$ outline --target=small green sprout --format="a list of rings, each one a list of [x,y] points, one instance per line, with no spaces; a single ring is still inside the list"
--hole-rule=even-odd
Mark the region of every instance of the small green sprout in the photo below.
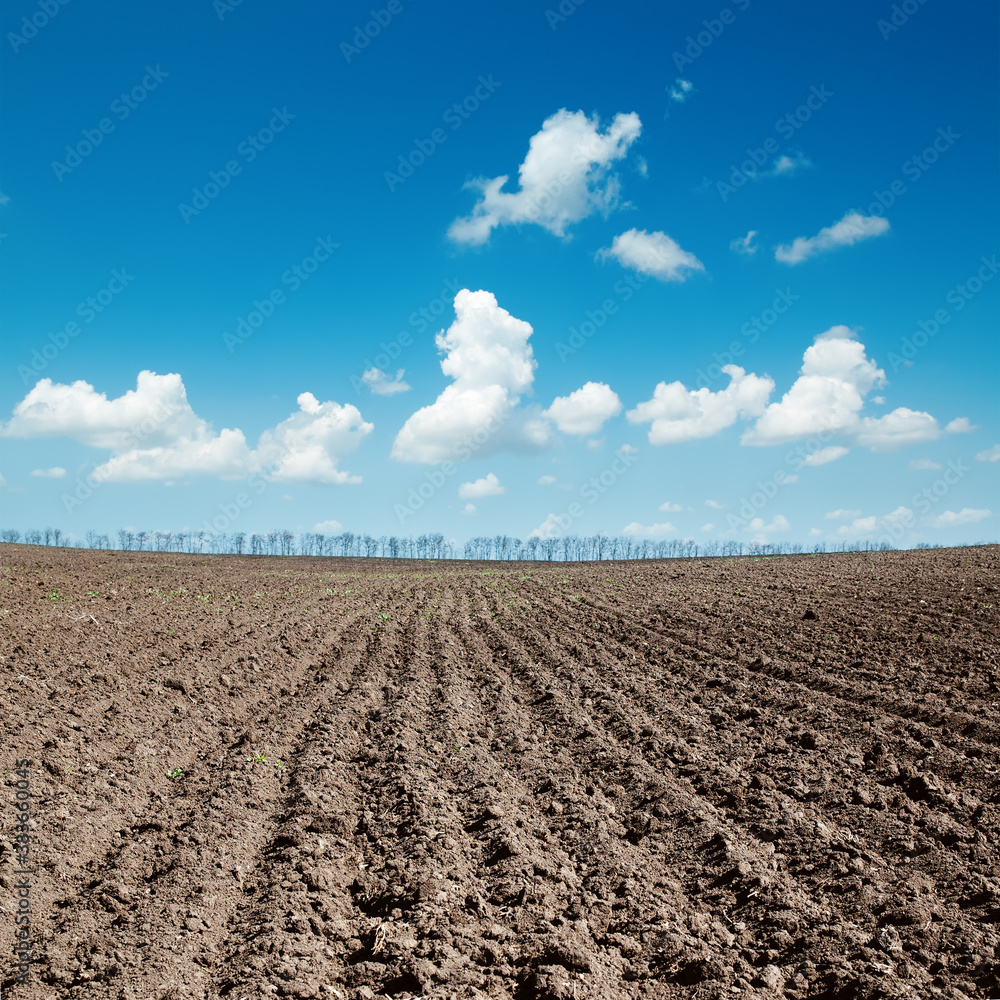
[[[183,777],[185,773],[183,769],[179,767],[175,767],[166,773],[166,777],[172,780],[179,779]]]

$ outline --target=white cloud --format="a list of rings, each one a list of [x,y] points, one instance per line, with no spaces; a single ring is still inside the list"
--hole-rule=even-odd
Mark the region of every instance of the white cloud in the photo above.
[[[316,523],[313,530],[319,533],[326,534],[340,532],[343,527],[339,521],[335,520],[328,520]]]
[[[611,248],[603,248],[596,253],[599,260],[605,260],[610,257],[616,260],[623,266],[665,281],[683,281],[694,271],[704,271],[704,265],[692,254],[683,250],[672,238],[659,230],[651,233],[633,228],[614,237]]]
[[[791,265],[799,264],[817,254],[843,246],[848,246],[863,240],[880,235],[888,231],[890,227],[888,220],[883,217],[875,216],[865,217],[856,212],[848,212],[844,217],[832,226],[824,228],[814,237],[798,237],[792,243],[779,246],[775,252],[775,260]]]
[[[704,502],[704,506],[708,507],[715,510],[721,510],[727,506],[712,499],[708,499]]]
[[[671,100],[677,103],[684,103],[694,91],[694,86],[692,82],[678,77],[669,91]]]
[[[529,533],[529,537],[538,537],[544,539],[557,537],[561,534],[565,527],[563,522],[567,520],[566,515],[558,515],[550,513],[543,522]]]
[[[721,370],[730,377],[730,384],[716,393],[706,388],[688,391],[680,381],[668,384],[661,382],[656,386],[651,400],[641,403],[625,415],[631,423],[651,423],[647,438],[652,445],[670,444],[708,437],[735,423],[737,419],[758,416],[763,413],[774,384],[770,378],[747,375],[740,366],[726,365]]]
[[[968,418],[964,417],[960,417],[954,419],[947,424],[944,429],[946,433],[952,434],[963,433],[969,433],[979,428],[975,425],[972,425]]]
[[[606,420],[618,415],[622,409],[622,404],[617,394],[605,383],[587,382],[584,386],[565,397],[557,397],[543,414],[554,421],[559,430],[566,434],[581,435],[595,434],[600,430]]]
[[[854,519],[851,524],[842,525],[838,529],[838,533],[842,535],[860,535],[864,536],[872,534],[875,530],[877,521],[877,517],[873,515],[866,517]]]
[[[803,460],[804,465],[812,467],[817,467],[834,461],[848,454],[849,449],[842,446],[829,446],[807,455]]]
[[[522,393],[530,390],[537,365],[529,342],[533,327],[499,307],[492,292],[461,289],[454,299],[456,318],[448,329],[436,334],[437,347],[446,354],[440,365],[444,374],[454,379],[433,402],[412,414],[397,434],[391,456],[399,461],[431,463],[489,455],[505,448],[524,451],[546,447],[551,441],[551,429],[547,420],[539,414],[516,411]]]
[[[624,444],[617,450],[626,454],[637,454],[639,451],[639,449],[629,444]]]
[[[947,510],[929,522],[935,527],[952,527],[979,522],[991,516],[992,511],[988,509],[980,509],[965,508],[957,512]]]
[[[391,380],[383,370],[373,367],[366,370],[361,377],[363,382],[368,385],[373,394],[380,395],[390,395],[407,391],[411,388],[403,379],[405,369],[399,369]]]
[[[557,483],[557,477],[547,474],[538,478],[537,483],[539,485],[551,485]]]
[[[596,451],[600,451],[606,441],[606,436],[599,438],[591,438],[586,443],[587,450]]]
[[[891,528],[905,527],[910,528],[914,523],[913,511],[905,506],[900,506],[891,512],[881,516],[871,515],[863,517],[854,517],[851,523],[842,525],[837,529],[837,534],[844,536],[851,536],[855,538],[870,537],[876,533]],[[897,536],[898,530],[893,532],[893,538]],[[855,514],[859,512],[845,512]]]
[[[506,490],[500,483],[497,476],[491,472],[484,477],[471,482],[462,483],[458,489],[458,495],[460,499],[468,500],[503,494]]]
[[[795,173],[799,169],[811,166],[811,161],[801,153],[796,153],[791,155],[783,154],[775,159],[769,172],[771,176],[789,176]]]
[[[494,228],[510,224],[535,223],[558,236],[564,236],[568,227],[596,212],[606,216],[619,204],[620,180],[610,171],[613,164],[627,155],[629,148],[641,133],[641,123],[637,113],[618,114],[603,134],[597,117],[590,119],[582,111],[572,112],[562,109],[544,121],[541,130],[531,138],[527,155],[519,168],[519,191],[503,191],[509,175],[471,180],[466,186],[482,193],[470,216],[456,219],[449,228],[448,235],[454,242],[477,245],[487,242]]]
[[[53,467],[46,469],[35,469],[29,474],[33,476],[49,478],[62,478],[66,476],[66,470],[61,467]]]
[[[467,503],[463,508],[462,513],[466,515],[470,515],[476,512],[477,509],[475,505],[471,503]]]
[[[915,459],[909,462],[909,469],[919,471],[925,470],[928,471],[937,471],[943,468],[941,464],[927,458]]]
[[[996,462],[1000,461],[1000,444],[996,444],[990,448],[977,453],[975,457],[977,461],[990,462]]]
[[[929,413],[913,410],[906,407],[901,407],[879,418],[864,417],[855,430],[854,435],[858,444],[868,447],[873,451],[888,451],[904,446],[932,441],[940,437],[941,431],[935,418]]]
[[[658,538],[675,532],[676,530],[674,526],[668,522],[656,523],[647,526],[637,522],[631,522],[622,529],[622,534],[638,537],[651,538]]]
[[[707,523],[701,526],[701,531],[705,533],[714,531],[715,527],[713,523]]]
[[[671,513],[680,512],[684,509],[682,505],[667,501],[660,505],[658,509],[661,511]]]
[[[815,342],[805,351],[799,377],[780,401],[769,405],[755,425],[743,435],[743,443],[751,445],[778,444],[824,431],[832,432],[856,426],[865,396],[873,386],[884,384],[885,373],[866,357],[864,345],[853,339],[853,331],[844,326],[835,326],[816,337]]]
[[[824,533],[822,529],[814,528],[809,529],[808,536],[814,538],[822,537]]]
[[[297,480],[336,484],[360,482],[360,478],[339,469],[337,463],[374,429],[353,405],[319,401],[308,391],[298,396],[299,412],[261,435],[256,450],[250,449],[241,430],[224,428],[217,433],[190,408],[180,374],[159,375],[145,370],[138,375],[136,388],[112,400],[82,380],[66,386],[42,378],[15,408],[11,420],[0,429],[1,436],[28,438],[63,436],[93,447],[111,450],[112,456],[92,474],[103,482],[175,480],[189,474],[204,474],[236,479],[267,468],[272,479]]]
[[[790,529],[790,524],[784,515],[777,514],[769,524],[759,517],[753,518],[748,525],[749,529],[757,533],[757,540],[764,541],[769,535],[786,531]]]
[[[735,252],[749,256],[755,255],[759,248],[753,241],[758,234],[757,230],[749,230],[745,237],[732,240],[729,245],[730,249]]]
[[[825,513],[824,518],[830,520],[844,520],[856,518],[862,514],[861,510],[839,509]]]

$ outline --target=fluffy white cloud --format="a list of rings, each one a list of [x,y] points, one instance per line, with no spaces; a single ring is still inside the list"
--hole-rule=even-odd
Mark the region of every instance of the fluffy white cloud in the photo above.
[[[748,526],[750,530],[755,532],[755,540],[760,541],[766,541],[770,535],[786,531],[790,529],[790,524],[784,515],[779,514],[774,517],[770,523],[766,523],[763,518],[757,517],[752,519]]]
[[[947,424],[944,429],[946,433],[952,434],[963,433],[970,433],[978,428],[977,424],[973,426],[967,417],[960,417],[954,419]]]
[[[626,454],[637,454],[639,451],[639,449],[629,444],[624,444],[617,450]]]
[[[849,453],[849,449],[842,446],[828,446],[805,456],[802,461],[805,466],[816,467],[835,461]]]
[[[758,231],[753,230],[749,230],[745,237],[735,239],[731,241],[729,246],[732,251],[749,256],[755,255],[759,248],[754,242],[754,238],[758,235]]]
[[[622,529],[622,534],[636,537],[651,538],[660,538],[666,535],[674,533],[676,530],[673,525],[668,522],[656,523],[647,526],[637,522],[631,522]]]
[[[528,537],[536,537],[544,539],[559,537],[565,529],[566,516],[550,513],[542,523],[530,532]]]
[[[547,474],[538,478],[537,483],[539,485],[551,485],[557,483],[557,477]]]
[[[366,370],[361,377],[363,382],[368,385],[373,394],[382,395],[390,395],[407,391],[411,388],[403,379],[405,369],[399,369],[396,373],[394,378],[390,379],[386,373],[377,367],[373,367]]]
[[[454,242],[476,245],[486,242],[494,228],[510,224],[535,223],[558,236],[565,236],[567,227],[597,212],[607,215],[617,206],[620,194],[620,181],[611,171],[612,165],[627,155],[629,148],[641,133],[641,121],[635,113],[617,114],[606,131],[601,132],[598,117],[588,118],[582,111],[571,112],[563,108],[544,121],[541,130],[531,138],[527,155],[519,168],[519,191],[503,191],[509,175],[472,180],[467,186],[482,192],[471,216],[455,219],[447,233]]]
[[[32,476],[48,478],[62,478],[66,476],[66,470],[61,467],[53,467],[46,469],[33,469],[30,474]]]
[[[413,413],[396,435],[391,456],[399,461],[430,463],[469,458],[473,453],[481,457],[506,448],[532,451],[550,444],[551,426],[541,414],[516,411],[522,393],[530,390],[537,365],[529,341],[533,327],[499,307],[492,292],[461,289],[454,299],[456,318],[449,328],[436,336],[436,345],[446,354],[440,365],[444,374],[454,379],[433,403]]]
[[[888,231],[890,227],[888,220],[878,216],[863,216],[856,212],[849,212],[840,220],[831,226],[823,228],[815,237],[798,237],[792,243],[779,246],[775,251],[775,260],[791,265],[799,264],[817,254],[843,246],[847,246],[882,234]]]
[[[665,281],[684,281],[692,271],[704,271],[704,265],[692,254],[683,250],[672,238],[659,230],[651,233],[633,228],[614,237],[611,247],[599,250],[597,256],[602,261],[610,257],[616,260],[623,266]]]
[[[830,520],[845,520],[857,518],[862,514],[861,510],[839,509],[825,513],[824,518]]]
[[[770,378],[746,374],[740,366],[726,365],[721,370],[730,377],[730,384],[716,393],[706,388],[688,391],[680,381],[668,384],[661,382],[656,386],[651,400],[641,403],[625,415],[631,423],[651,423],[647,438],[652,445],[662,445],[709,437],[734,423],[737,419],[758,416],[763,412],[774,384]]]
[[[704,502],[704,506],[708,507],[715,510],[721,510],[727,506],[713,499],[708,499]]]
[[[991,516],[992,511],[988,509],[980,509],[964,508],[957,512],[947,510],[932,520],[931,524],[935,527],[954,527],[979,522]]]
[[[315,524],[314,531],[319,533],[326,534],[340,532],[343,527],[339,521],[335,520],[327,520]]]
[[[884,532],[892,528],[892,537],[898,541],[899,528],[911,528],[914,523],[914,515],[912,510],[904,506],[899,506],[890,513],[880,516],[873,515],[862,517],[854,517],[850,523],[842,525],[837,529],[837,534],[857,538],[864,538],[873,536],[877,532]]]
[[[941,430],[936,419],[929,413],[901,407],[879,418],[862,418],[854,433],[857,443],[867,447],[874,451],[889,451],[903,446],[922,443],[935,440],[940,436]]]
[[[622,403],[618,396],[608,385],[591,381],[565,397],[557,397],[543,414],[554,421],[559,430],[565,433],[576,435],[596,434],[607,420],[618,415],[622,409]]]
[[[475,513],[477,509],[475,505],[471,503],[466,503],[462,511],[463,514],[468,515]]]
[[[336,468],[340,459],[355,448],[373,428],[352,404],[321,403],[309,392],[298,396],[300,411],[260,437],[257,449],[251,451],[241,430],[225,428],[217,433],[191,409],[180,375],[140,372],[136,388],[112,400],[82,380],[66,386],[43,378],[15,408],[11,420],[0,429],[0,435],[25,438],[64,436],[90,446],[110,450],[114,454],[92,474],[103,481],[173,480],[191,474],[207,474],[225,478],[239,478],[267,467],[271,478],[330,483],[360,483],[360,479]]]
[[[503,494],[505,490],[494,473],[488,473],[487,476],[473,481],[460,484],[458,491],[459,498],[467,500]]]
[[[1000,442],[991,447],[976,454],[976,460],[986,462],[996,462],[1000,461]]]
[[[661,511],[671,513],[680,512],[684,509],[682,505],[667,501],[660,505],[658,509]]]
[[[917,471],[937,471],[943,468],[941,464],[926,458],[921,459],[914,459],[909,462],[909,469]]]

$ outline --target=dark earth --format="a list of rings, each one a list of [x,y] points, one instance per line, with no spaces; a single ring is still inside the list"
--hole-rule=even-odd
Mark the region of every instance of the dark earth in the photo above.
[[[510,998],[547,1000],[641,998],[1000,998],[1000,667],[998,661],[999,547],[824,555],[578,563],[482,563],[124,553],[7,545],[0,547],[0,709],[4,778],[0,847],[0,977],[6,998]],[[31,982],[15,981],[16,760],[30,759]]]

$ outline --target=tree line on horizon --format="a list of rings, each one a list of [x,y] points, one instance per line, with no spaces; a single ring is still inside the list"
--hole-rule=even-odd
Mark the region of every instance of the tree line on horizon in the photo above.
[[[783,555],[832,552],[892,550],[895,546],[883,541],[859,540],[828,545],[821,542],[808,547],[792,542],[745,542],[732,539],[698,544],[692,539],[657,540],[602,534],[523,539],[504,534],[472,537],[461,547],[438,532],[415,537],[360,534],[347,531],[337,534],[283,531],[223,533],[119,530],[116,535],[88,531],[84,540],[71,540],[61,529],[47,528],[22,532],[12,529],[0,530],[0,540],[7,543],[124,551],[263,556],[309,556],[374,558],[557,561],[589,561],[757,555]],[[916,548],[934,548],[942,546],[920,543]]]

